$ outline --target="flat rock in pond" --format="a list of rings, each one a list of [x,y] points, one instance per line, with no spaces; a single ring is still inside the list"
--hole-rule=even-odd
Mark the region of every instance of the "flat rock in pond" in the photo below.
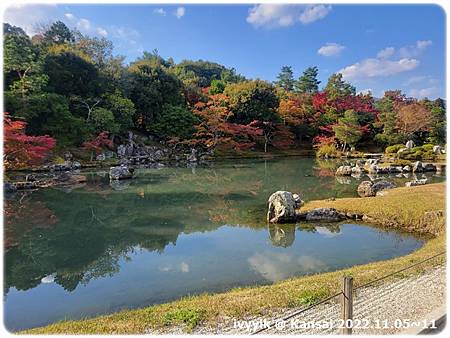
[[[318,209],[313,209],[307,212],[305,217],[306,221],[340,221],[346,219],[346,215],[337,211],[336,209],[332,208],[316,208]]]
[[[122,166],[115,167],[111,167],[109,172],[110,180],[115,180],[132,179],[134,170],[125,165],[120,165]]]

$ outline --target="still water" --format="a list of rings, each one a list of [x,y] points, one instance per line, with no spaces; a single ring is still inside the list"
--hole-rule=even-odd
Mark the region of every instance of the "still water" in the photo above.
[[[4,295],[5,325],[11,331],[44,325],[63,319],[72,319],[112,312],[120,309],[140,307],[206,291],[221,291],[240,286],[271,283],[294,276],[333,270],[348,266],[404,255],[420,247],[425,240],[410,235],[360,224],[305,224],[267,226],[265,221],[266,199],[275,190],[288,190],[300,193],[304,200],[353,196],[360,180],[351,178],[337,180],[333,174],[336,163],[306,158],[292,158],[272,161],[245,160],[216,163],[210,166],[187,168],[140,169],[135,179],[111,186],[106,172],[86,172],[88,183],[72,190],[48,189],[5,197],[5,262]],[[401,185],[407,179],[394,176],[390,179]],[[444,177],[432,176],[431,181],[442,181]]]

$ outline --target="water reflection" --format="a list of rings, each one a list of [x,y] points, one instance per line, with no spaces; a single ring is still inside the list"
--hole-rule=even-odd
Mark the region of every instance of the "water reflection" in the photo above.
[[[275,281],[296,275],[332,269],[390,257],[408,252],[423,244],[413,237],[391,233],[381,236],[379,230],[355,226],[345,232],[339,224],[267,225],[265,221],[266,198],[274,191],[282,189],[301,192],[303,200],[354,196],[358,182],[354,180],[348,185],[342,185],[321,170],[313,159],[290,159],[273,161],[249,161],[222,163],[207,167],[138,170],[136,179],[111,185],[105,173],[87,172],[88,180],[86,185],[70,191],[49,189],[7,197],[5,201],[4,243],[5,249],[4,292],[6,296],[5,310],[7,327],[13,329],[42,325],[65,317],[74,318],[165,301],[191,293],[226,290],[231,287]],[[47,304],[45,311],[41,309],[43,303]]]

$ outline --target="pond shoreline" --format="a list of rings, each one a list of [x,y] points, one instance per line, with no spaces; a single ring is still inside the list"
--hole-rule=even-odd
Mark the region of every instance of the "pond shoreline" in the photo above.
[[[333,201],[315,201],[305,204],[305,210],[319,206],[332,207],[345,212],[357,212],[366,213],[381,224],[387,219],[395,219],[397,226],[403,230],[430,234],[434,236],[419,249],[410,254],[385,261],[371,263],[337,271],[290,279],[265,286],[245,287],[218,294],[206,294],[183,298],[177,301],[134,310],[126,310],[89,319],[60,322],[43,327],[22,331],[29,334],[42,333],[143,333],[156,330],[160,333],[169,332],[171,327],[182,325],[187,332],[202,325],[217,327],[233,320],[256,315],[267,315],[284,308],[292,308],[301,304],[306,299],[320,299],[336,291],[340,286],[340,277],[345,274],[351,274],[361,283],[372,279],[377,275],[391,272],[421,260],[445,249],[445,216],[437,216],[424,222],[424,212],[445,210],[445,184],[440,183],[411,188],[399,188],[390,190],[385,196],[374,197],[369,199],[351,198],[337,199]],[[446,257],[428,263],[403,275],[413,275],[443,263]]]

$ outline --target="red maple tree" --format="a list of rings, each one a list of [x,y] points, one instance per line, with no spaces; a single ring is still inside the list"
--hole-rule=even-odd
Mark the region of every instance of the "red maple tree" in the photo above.
[[[48,135],[40,136],[31,136],[25,134],[26,123],[22,121],[14,120],[13,121],[8,112],[4,112],[4,153],[3,158],[6,169],[21,168],[33,165],[41,164],[47,157],[56,144],[56,140]]]
[[[83,143],[83,148],[88,151],[91,151],[91,160],[93,160],[94,156],[100,154],[105,147],[110,149],[113,148],[113,141],[109,139],[109,133],[106,131],[104,131],[100,133],[99,132],[98,136],[91,140]]]

